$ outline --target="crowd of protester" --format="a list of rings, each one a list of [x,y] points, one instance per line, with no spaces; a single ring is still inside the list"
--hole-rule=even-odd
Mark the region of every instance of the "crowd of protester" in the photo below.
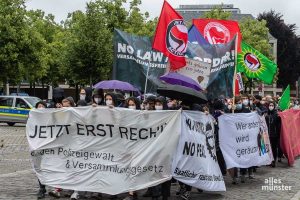
[[[281,152],[279,143],[280,139],[280,127],[281,123],[278,113],[280,109],[278,105],[279,98],[270,96],[262,97],[258,95],[243,95],[232,98],[222,98],[207,102],[206,104],[197,104],[197,102],[186,102],[180,101],[180,97],[177,99],[172,99],[161,96],[157,96],[150,94],[143,96],[125,98],[125,94],[120,92],[110,92],[104,93],[103,89],[95,89],[93,92],[91,88],[81,88],[79,95],[79,99],[76,104],[73,97],[55,96],[52,104],[48,105],[41,101],[36,104],[36,109],[44,109],[48,107],[55,108],[70,107],[93,106],[108,106],[109,108],[120,107],[137,110],[179,110],[177,109],[200,111],[212,115],[215,119],[215,131],[216,151],[219,165],[223,175],[229,174],[232,178],[232,184],[246,183],[246,177],[252,180],[257,169],[256,165],[247,169],[241,169],[235,168],[226,170],[226,165],[219,146],[218,133],[218,117],[225,113],[246,113],[255,112],[265,117],[268,128],[269,134],[274,160],[269,167],[276,167],[276,163],[281,161],[284,155]],[[170,196],[171,183],[173,179],[164,183],[147,189],[143,197],[152,197],[152,199],[158,199],[161,195],[163,200],[167,200]],[[176,193],[181,199],[188,200],[190,197],[191,186],[179,182],[179,188]],[[48,195],[58,198],[61,197],[62,188],[54,188]],[[44,198],[46,193],[46,187],[39,182],[40,188],[38,194],[39,199]],[[136,191],[130,191],[124,200],[134,200],[138,199]],[[291,102],[290,108],[299,109],[299,100]],[[73,191],[70,198],[74,200],[79,199],[79,192]],[[98,199],[102,195],[99,193],[90,193],[91,197]],[[110,196],[111,200],[117,196]]]

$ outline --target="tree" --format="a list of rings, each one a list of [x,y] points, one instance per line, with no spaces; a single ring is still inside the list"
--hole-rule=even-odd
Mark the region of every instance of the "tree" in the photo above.
[[[295,32],[296,28],[296,24],[285,24],[281,14],[271,10],[272,11],[262,13],[258,17],[259,20],[266,20],[267,24],[266,25],[269,29],[271,34],[277,39],[277,62],[280,72],[278,78],[278,85],[284,88],[289,84],[293,87],[295,82],[300,75],[300,67],[299,69],[300,61],[300,44],[299,46],[300,41],[299,37],[297,37]]]
[[[67,67],[62,70],[70,76],[65,77],[76,84],[89,84],[91,85],[101,80],[109,79],[111,76],[113,61],[113,33],[115,28],[117,28],[135,34],[152,36],[154,33],[157,19],[149,20],[149,13],[141,13],[138,7],[142,2],[139,0],[131,0],[129,10],[126,10],[123,5],[127,0],[104,1],[100,0],[87,3],[87,4],[85,13],[78,11],[71,13],[65,24],[65,28],[70,37],[67,41],[66,48]]]

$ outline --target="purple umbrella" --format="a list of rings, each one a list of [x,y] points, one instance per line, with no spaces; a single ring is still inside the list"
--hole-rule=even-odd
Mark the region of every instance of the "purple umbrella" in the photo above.
[[[164,75],[159,78],[167,83],[174,85],[179,85],[194,89],[198,91],[202,90],[201,89],[198,83],[192,79],[186,76],[182,75],[178,73],[171,72],[169,73]]]
[[[117,80],[105,80],[107,81],[102,81],[93,86],[94,88],[103,89],[114,89],[128,91],[134,91],[139,92],[139,90],[132,85],[130,83]]]

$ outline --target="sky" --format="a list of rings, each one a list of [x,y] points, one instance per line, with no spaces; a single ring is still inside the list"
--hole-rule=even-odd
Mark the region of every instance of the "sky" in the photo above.
[[[300,6],[300,0],[220,0],[222,1],[216,0],[168,0],[168,1],[174,9],[180,6],[178,5],[195,4],[233,4],[235,7],[240,9],[242,14],[252,14],[255,18],[260,13],[270,11],[271,9],[282,14],[284,19],[285,23],[290,24],[296,24],[297,27],[300,27],[300,14],[299,10]],[[47,13],[51,13],[55,15],[57,23],[67,18],[67,14],[76,10],[85,10],[86,1],[87,3],[91,0],[26,0],[27,9],[41,9]],[[142,12],[148,11],[153,18],[159,16],[163,0],[142,0],[142,4],[140,7]],[[300,28],[297,29],[297,34],[300,35]]]

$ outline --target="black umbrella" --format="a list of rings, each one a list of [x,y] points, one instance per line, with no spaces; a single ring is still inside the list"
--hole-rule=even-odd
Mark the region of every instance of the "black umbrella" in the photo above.
[[[189,88],[184,86],[165,84],[161,85],[160,85],[157,90],[157,93],[163,96],[180,100],[184,101],[184,102],[201,104],[205,103],[208,101],[206,95],[202,92],[200,92],[191,88]]]

